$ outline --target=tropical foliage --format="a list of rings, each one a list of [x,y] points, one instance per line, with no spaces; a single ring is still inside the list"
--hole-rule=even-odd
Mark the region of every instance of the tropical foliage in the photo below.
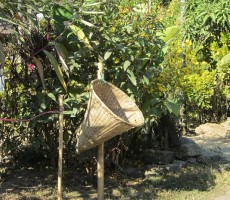
[[[185,14],[182,22],[180,16],[181,5],[179,0],[165,1],[152,1],[151,8],[145,1],[112,1],[98,2],[91,0],[79,1],[57,1],[56,3],[45,0],[37,2],[24,0],[19,6],[17,1],[1,1],[0,6],[1,11],[0,20],[12,25],[14,33],[6,36],[1,34],[0,53],[0,63],[4,62],[5,90],[0,93],[1,100],[0,117],[7,118],[30,118],[43,112],[58,109],[57,96],[64,93],[65,117],[64,137],[66,158],[67,162],[75,150],[76,131],[82,121],[85,111],[91,81],[97,77],[97,62],[103,62],[105,66],[105,80],[114,83],[134,99],[144,113],[146,124],[142,129],[135,130],[130,134],[122,136],[122,147],[129,148],[130,152],[139,151],[147,147],[144,142],[151,133],[152,127],[162,115],[170,115],[174,117],[179,115],[179,106],[184,104],[189,118],[210,120],[212,118],[219,120],[229,115],[229,32],[229,5],[228,1],[187,1]],[[6,151],[14,155],[24,156],[19,152],[24,148],[29,149],[38,156],[51,159],[52,164],[55,165],[58,137],[57,114],[49,114],[26,123],[11,123],[2,122],[2,133],[1,138],[4,142]]]

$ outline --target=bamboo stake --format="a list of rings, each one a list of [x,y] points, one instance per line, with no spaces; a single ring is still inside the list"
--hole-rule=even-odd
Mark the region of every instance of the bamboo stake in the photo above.
[[[152,0],[148,0],[148,12],[151,12],[152,10]]]
[[[103,143],[99,145],[98,144],[97,155],[97,186],[98,200],[104,200],[104,143]],[[104,68],[103,63],[99,62],[98,65],[98,72],[97,77],[98,79],[102,79],[103,77],[103,70]]]
[[[58,200],[61,200],[62,198],[62,166],[63,150],[63,117],[64,119],[63,114],[64,109],[63,104],[63,95],[59,95],[59,150],[58,167]]]
[[[97,184],[98,196],[98,200],[104,200],[104,143],[103,143],[99,145],[98,146],[97,155],[98,159],[97,164]]]

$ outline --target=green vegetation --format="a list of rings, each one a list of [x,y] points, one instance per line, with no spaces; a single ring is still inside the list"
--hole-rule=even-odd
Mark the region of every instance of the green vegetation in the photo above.
[[[130,1],[125,0],[97,1],[92,0],[76,1],[69,0],[52,2],[46,0],[38,1],[25,0],[20,4],[16,1],[3,0],[0,4],[0,22],[4,21],[10,24],[15,31],[11,34],[6,35],[0,33],[0,63],[4,70],[5,84],[5,90],[0,92],[0,117],[20,119],[30,118],[46,111],[54,111],[59,109],[57,99],[59,94],[64,94],[65,119],[64,134],[64,162],[66,166],[72,165],[73,161],[81,166],[82,162],[75,154],[76,132],[82,121],[86,108],[90,87],[90,82],[97,77],[97,62],[103,62],[105,66],[105,80],[113,83],[134,99],[144,114],[145,120],[145,126],[131,131],[127,134],[112,139],[106,148],[109,153],[115,148],[121,151],[121,164],[124,159],[131,158],[148,148],[168,149],[173,146],[172,141],[168,141],[163,130],[159,132],[153,132],[154,128],[161,129],[160,125],[165,116],[174,122],[180,118],[180,107],[184,106],[186,123],[199,123],[224,120],[229,116],[230,96],[229,86],[230,74],[229,66],[230,62],[230,36],[229,32],[230,2],[225,0],[214,1],[208,0],[186,0],[184,15],[181,19],[181,4],[179,0],[151,0],[151,8],[147,1],[140,0]],[[58,130],[58,115],[53,113],[39,117],[29,122],[13,123],[0,121],[0,140],[3,144],[0,149],[4,154],[12,156],[16,162],[33,163],[44,162],[48,165],[55,167],[57,162]],[[171,192],[168,190],[161,196],[170,199]],[[95,161],[91,157],[85,165],[94,165]],[[173,137],[177,138],[178,132],[174,132]],[[95,167],[89,167],[92,172]],[[173,124],[166,120],[168,125]]]

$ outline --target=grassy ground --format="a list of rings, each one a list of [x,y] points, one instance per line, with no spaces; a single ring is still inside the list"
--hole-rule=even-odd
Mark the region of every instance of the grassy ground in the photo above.
[[[139,165],[138,172],[133,176],[120,172],[107,172],[105,175],[105,199],[115,199],[150,200],[154,199],[163,200],[206,200],[207,198],[210,200],[222,194],[230,189],[230,171],[223,168],[224,164],[218,162],[211,165],[193,164],[189,164],[179,171],[175,172],[163,170],[158,171],[153,175],[146,177],[144,175],[145,168]],[[0,192],[0,199],[7,200],[40,200],[57,199],[57,171],[47,167],[34,167],[16,166],[14,169],[6,170],[6,173],[2,173]],[[63,199],[81,200],[82,199],[96,199],[96,179],[95,175],[87,175],[78,169],[74,170],[64,170],[63,181]],[[2,165],[0,169],[4,169]]]

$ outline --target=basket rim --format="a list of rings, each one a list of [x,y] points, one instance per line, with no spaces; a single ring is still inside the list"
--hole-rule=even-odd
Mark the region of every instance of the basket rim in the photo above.
[[[130,126],[135,127],[139,127],[143,125],[144,125],[144,117],[142,112],[133,100],[124,92],[119,88],[113,84],[109,82],[104,82],[103,81],[99,79],[96,79],[91,82],[91,90],[95,95],[95,97],[99,100],[103,107],[106,107],[104,108],[110,112],[108,113],[110,113],[115,117],[124,123]],[[119,92],[120,92],[125,95],[128,99],[134,103],[134,105],[137,109],[136,113],[137,112],[141,114],[140,115],[142,119],[142,123],[140,123],[137,125],[134,124],[126,121],[117,115],[113,112],[109,108],[99,97],[93,88],[95,83],[97,82],[102,82],[104,84],[106,84],[119,90]]]

